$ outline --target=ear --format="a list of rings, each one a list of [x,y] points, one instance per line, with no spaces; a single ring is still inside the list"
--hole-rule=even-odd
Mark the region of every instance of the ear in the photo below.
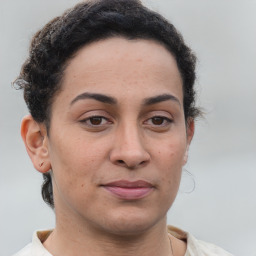
[[[36,170],[37,170],[42,173],[46,173],[47,172],[51,169],[51,166],[49,157],[48,144],[48,140],[47,133],[45,125],[37,123],[32,117],[33,116],[29,115],[23,118],[21,126],[21,135],[25,145],[26,149],[31,160]]]
[[[183,161],[183,165],[185,165],[187,163],[188,157],[189,147],[193,137],[195,129],[194,119],[190,118],[191,119],[188,119],[186,127],[187,143],[186,151],[185,152]]]

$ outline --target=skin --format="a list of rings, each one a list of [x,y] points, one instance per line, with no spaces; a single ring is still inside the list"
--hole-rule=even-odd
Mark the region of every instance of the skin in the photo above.
[[[55,256],[62,255],[135,255],[172,255],[170,243],[166,229],[166,214],[174,201],[179,187],[182,167],[187,161],[188,148],[194,133],[194,123],[191,119],[186,123],[184,117],[182,83],[175,59],[161,44],[150,40],[129,40],[122,38],[110,38],[85,46],[70,60],[64,73],[61,91],[55,96],[52,107],[50,131],[47,135],[45,125],[36,123],[30,115],[23,119],[21,133],[31,159],[36,169],[43,173],[52,170],[56,220],[56,227],[43,245]],[[126,180],[131,181],[142,180],[151,184],[152,188],[146,196],[137,200],[126,200],[117,196],[105,189],[103,185],[117,180]],[[184,255],[186,248],[185,243],[173,237],[171,237],[174,255]],[[100,94],[111,98],[113,102],[102,102],[103,97],[95,97],[95,94]]]

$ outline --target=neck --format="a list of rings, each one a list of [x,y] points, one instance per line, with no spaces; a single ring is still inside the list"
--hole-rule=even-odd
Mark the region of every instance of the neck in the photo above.
[[[70,220],[62,222],[59,218],[57,218],[56,227],[52,233],[44,243],[44,245],[53,255],[72,256],[70,255],[83,256],[121,256],[132,256],[136,255],[147,256],[173,256],[171,246],[166,227],[166,217],[158,223],[144,231],[137,234],[112,234],[103,230],[103,231],[89,225],[77,225]]]

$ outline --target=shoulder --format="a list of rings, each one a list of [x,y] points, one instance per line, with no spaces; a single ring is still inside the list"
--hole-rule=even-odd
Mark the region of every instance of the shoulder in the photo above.
[[[211,243],[210,243],[196,239],[195,237],[190,234],[187,234],[187,251],[186,256],[192,256],[196,255],[205,256],[231,256],[233,255],[223,249]]]
[[[45,231],[40,231],[34,232],[32,240],[32,243],[29,244],[12,256],[52,256],[45,248],[43,245],[43,243],[49,235],[50,234],[52,230],[47,230]]]
[[[219,247],[213,244],[202,241],[197,239],[189,233],[182,230],[178,228],[172,226],[168,226],[168,232],[175,237],[181,240],[186,241],[187,245],[187,248],[185,256],[232,256],[232,254],[231,254]]]
[[[22,249],[20,251],[13,255],[14,256],[32,256],[32,243],[29,244]]]

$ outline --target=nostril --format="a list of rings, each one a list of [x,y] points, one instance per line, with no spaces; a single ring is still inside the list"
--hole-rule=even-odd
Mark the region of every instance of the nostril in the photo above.
[[[115,162],[121,166],[127,166],[127,168],[133,169],[139,166],[144,166],[147,162],[148,161],[143,161],[138,164],[133,164],[135,165],[131,164],[130,165],[128,164],[123,160],[118,160]]]

